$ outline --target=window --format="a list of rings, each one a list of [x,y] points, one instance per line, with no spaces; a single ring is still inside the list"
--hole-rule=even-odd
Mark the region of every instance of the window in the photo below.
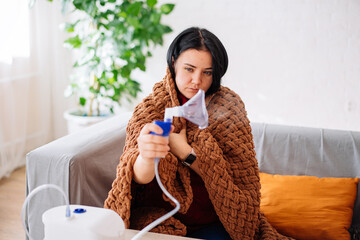
[[[0,43],[0,63],[12,64],[13,58],[21,57],[24,58],[28,58],[30,54],[29,29],[29,15],[28,0],[12,0],[10,1],[0,1],[0,34],[1,38]]]

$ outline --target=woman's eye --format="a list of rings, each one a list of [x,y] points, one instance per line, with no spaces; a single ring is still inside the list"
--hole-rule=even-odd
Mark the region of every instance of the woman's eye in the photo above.
[[[185,67],[185,70],[189,72],[192,72],[193,69],[191,68]]]
[[[210,76],[212,75],[212,71],[205,71],[204,74]]]

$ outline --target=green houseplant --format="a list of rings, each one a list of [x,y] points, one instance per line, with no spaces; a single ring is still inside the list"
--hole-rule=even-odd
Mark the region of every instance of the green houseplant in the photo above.
[[[71,78],[69,86],[65,91],[65,97],[76,96],[78,104],[83,109],[76,114],[87,116],[99,116],[105,113],[113,112],[116,105],[120,104],[123,99],[130,101],[135,98],[141,89],[139,82],[132,78],[131,74],[135,69],[146,70],[145,64],[147,58],[152,56],[151,50],[154,46],[163,44],[163,35],[173,31],[170,27],[161,23],[162,16],[172,12],[175,4],[163,4],[159,6],[157,0],[61,0],[63,14],[70,11],[71,15],[76,17],[64,25],[64,30],[71,35],[65,41],[65,45],[74,51],[76,55],[76,60],[73,66],[75,71]]]

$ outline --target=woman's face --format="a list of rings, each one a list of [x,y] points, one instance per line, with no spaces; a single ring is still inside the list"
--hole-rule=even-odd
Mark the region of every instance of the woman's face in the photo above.
[[[197,93],[199,89],[203,89],[205,94],[210,87],[212,83],[212,59],[211,55],[209,51],[192,49],[189,49],[180,54],[180,55],[174,64],[175,74],[175,81],[178,88],[182,95],[189,99]]]

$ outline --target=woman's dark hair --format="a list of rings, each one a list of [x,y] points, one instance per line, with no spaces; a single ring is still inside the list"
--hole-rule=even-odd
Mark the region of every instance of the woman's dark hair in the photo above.
[[[215,92],[219,89],[221,82],[221,78],[225,73],[227,69],[228,65],[228,58],[226,50],[220,40],[212,33],[208,30],[196,27],[192,27],[187,29],[182,32],[174,39],[169,48],[167,54],[167,63],[173,78],[175,81],[175,73],[173,65],[173,62],[175,62],[182,52],[189,49],[206,50],[210,52],[212,57],[212,84],[206,93],[207,95],[211,94]]]

